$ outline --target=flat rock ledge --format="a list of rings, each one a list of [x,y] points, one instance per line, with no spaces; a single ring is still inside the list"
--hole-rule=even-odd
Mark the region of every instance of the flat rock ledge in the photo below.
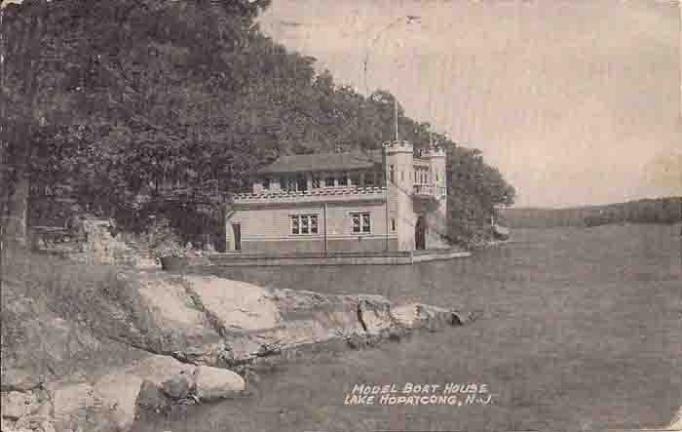
[[[32,381],[30,371],[17,370],[2,377],[14,380],[12,387],[2,387],[2,431],[43,432],[128,431],[141,411],[162,412],[177,403],[209,402],[242,395],[248,387],[242,375],[247,375],[251,367],[283,360],[291,353],[302,352],[312,347],[360,348],[389,339],[398,339],[416,330],[436,331],[446,327],[463,325],[475,319],[473,315],[418,303],[394,305],[384,297],[372,295],[323,295],[314,292],[267,288],[211,276],[195,275],[175,275],[163,272],[129,272],[119,274],[119,281],[130,289],[120,291],[129,297],[124,299],[128,315],[111,306],[112,313],[98,314],[99,322],[121,330],[117,339],[147,353],[141,359],[96,376],[72,375],[59,382],[40,383]]]

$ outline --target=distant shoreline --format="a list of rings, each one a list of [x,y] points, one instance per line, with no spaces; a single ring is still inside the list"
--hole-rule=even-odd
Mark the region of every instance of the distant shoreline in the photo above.
[[[511,228],[544,228],[573,226],[578,227],[590,227],[613,224],[634,223],[663,224],[674,224],[682,221],[682,197],[668,197],[664,198],[647,199],[604,205],[561,208],[557,209],[549,208],[508,208],[499,210],[504,224]]]

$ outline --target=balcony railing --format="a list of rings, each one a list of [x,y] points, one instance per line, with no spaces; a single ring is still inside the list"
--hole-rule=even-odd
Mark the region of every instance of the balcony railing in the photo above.
[[[264,191],[260,193],[243,193],[235,195],[234,199],[234,203],[285,202],[297,202],[333,200],[342,200],[350,198],[367,199],[384,198],[386,194],[386,187],[356,186],[344,186],[342,187],[329,187],[313,189],[305,191],[287,191],[283,190],[275,191]]]
[[[445,187],[440,186],[436,184],[414,184],[414,196],[422,198],[440,198],[446,196],[447,192]]]

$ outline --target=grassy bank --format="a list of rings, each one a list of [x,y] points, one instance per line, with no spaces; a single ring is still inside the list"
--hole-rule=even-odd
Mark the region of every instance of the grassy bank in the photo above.
[[[61,380],[75,373],[80,374],[97,373],[140,356],[126,344],[115,340],[109,335],[116,335],[115,330],[103,314],[113,298],[122,298],[119,291],[126,288],[117,282],[115,269],[102,266],[76,264],[54,257],[31,254],[21,250],[13,249],[4,253],[2,265],[1,320],[3,382],[11,382],[16,374],[29,374],[41,382]]]

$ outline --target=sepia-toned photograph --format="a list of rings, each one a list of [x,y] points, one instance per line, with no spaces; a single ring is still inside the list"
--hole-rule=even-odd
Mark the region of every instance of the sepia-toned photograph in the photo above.
[[[0,411],[2,432],[501,432],[682,431],[682,2],[678,0],[0,0]]]

